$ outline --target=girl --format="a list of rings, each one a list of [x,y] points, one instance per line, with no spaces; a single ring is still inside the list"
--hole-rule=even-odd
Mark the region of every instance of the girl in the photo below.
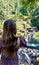
[[[11,20],[13,19],[9,19],[5,21],[4,24],[3,29],[3,33],[1,45],[1,53],[2,55],[1,56],[0,65],[19,65],[18,61],[18,57],[17,52],[20,47],[25,47],[26,45],[25,39],[22,37],[18,37],[16,36],[17,28],[16,30],[16,25],[15,21]]]

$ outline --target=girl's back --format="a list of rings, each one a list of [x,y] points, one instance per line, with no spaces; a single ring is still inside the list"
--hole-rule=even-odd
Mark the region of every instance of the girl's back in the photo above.
[[[18,56],[10,58],[5,58],[3,55],[0,60],[0,65],[19,65],[18,62]]]
[[[19,65],[18,58],[17,54],[16,57],[13,58],[13,57],[9,59],[4,57],[3,55],[0,60],[0,65]],[[26,46],[25,41],[23,37],[21,37],[18,39],[18,43],[20,39],[20,45],[19,43],[20,47],[25,47]]]

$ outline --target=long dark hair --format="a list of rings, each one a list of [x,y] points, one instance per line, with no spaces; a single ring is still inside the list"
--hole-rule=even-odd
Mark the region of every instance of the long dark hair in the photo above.
[[[13,47],[14,49],[15,44],[13,43],[17,41],[16,32],[17,32],[16,28],[16,24],[14,20],[10,19],[9,19],[5,21],[3,27],[3,42],[2,47],[5,47],[10,49],[10,51]]]

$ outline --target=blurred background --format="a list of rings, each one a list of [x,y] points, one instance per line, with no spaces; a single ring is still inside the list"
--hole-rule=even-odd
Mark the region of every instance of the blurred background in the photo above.
[[[25,39],[26,40],[28,46],[38,46],[39,49],[39,0],[0,0],[0,37],[2,37],[2,32],[3,32],[3,24],[5,20],[9,19],[10,18],[16,21],[16,26],[17,26],[17,34],[16,34],[17,36],[23,36]],[[31,56],[31,57],[35,57],[33,60],[35,60],[37,56],[38,57],[39,56],[39,50],[38,49],[37,50],[36,49],[30,49],[30,48],[29,49],[28,48],[25,49],[26,51],[23,52],[23,50],[21,51],[20,56],[22,54],[22,51],[25,55],[22,56],[26,56],[25,52],[26,52],[29,57],[28,58]],[[20,58],[20,62],[24,62],[23,58],[22,59]],[[37,52],[38,54],[36,54]],[[29,54],[29,53],[31,53]],[[23,60],[23,61],[22,60]],[[26,60],[25,60],[26,61]],[[26,64],[25,65],[26,65]]]
[[[16,21],[17,29],[17,36],[24,36],[26,39],[28,43],[28,44],[32,44],[39,45],[39,0],[0,0],[0,37],[1,37],[3,30],[3,22],[8,19],[10,18],[15,20]]]

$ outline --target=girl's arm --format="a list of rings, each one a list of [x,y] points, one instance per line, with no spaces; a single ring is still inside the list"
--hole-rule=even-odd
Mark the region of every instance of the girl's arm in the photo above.
[[[27,44],[24,37],[20,37],[20,47],[26,47]]]

